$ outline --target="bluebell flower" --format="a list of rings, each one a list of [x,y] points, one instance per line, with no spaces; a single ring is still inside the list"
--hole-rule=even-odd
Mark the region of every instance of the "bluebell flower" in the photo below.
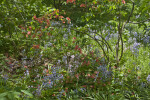
[[[80,88],[81,91],[84,92],[86,91],[86,88]]]
[[[34,95],[40,96],[41,94],[41,86],[38,86],[36,90],[36,94]]]
[[[134,37],[137,37],[138,36],[137,32],[134,32]]]
[[[1,77],[5,80],[8,80],[9,79],[7,74],[6,74]]]
[[[100,38],[97,34],[95,37],[96,39],[100,39]]]
[[[148,75],[147,78],[147,82],[150,83],[150,75]]]
[[[68,39],[68,34],[64,34],[63,38],[66,39]]]

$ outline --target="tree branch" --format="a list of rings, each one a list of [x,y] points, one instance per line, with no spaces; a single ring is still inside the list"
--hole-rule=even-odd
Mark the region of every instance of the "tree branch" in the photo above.
[[[128,23],[134,24],[138,24],[143,23],[147,21],[150,21],[150,18],[147,19],[143,21],[137,22],[130,22]]]
[[[129,16],[128,17],[127,21],[125,23],[122,27],[122,31],[123,30],[126,24],[129,23],[131,16],[132,16],[135,4],[132,0],[131,0],[132,4],[132,9]]]

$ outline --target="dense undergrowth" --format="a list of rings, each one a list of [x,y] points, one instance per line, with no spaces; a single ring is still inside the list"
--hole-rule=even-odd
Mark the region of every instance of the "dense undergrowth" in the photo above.
[[[100,1],[95,0],[91,2],[89,0],[86,5],[81,1],[76,2],[75,0],[67,0],[67,2],[62,3],[62,8],[66,10],[53,9],[53,7],[40,6],[41,2],[39,1],[30,3],[28,0],[27,1],[13,2],[16,8],[12,8],[10,17],[15,20],[14,22],[13,31],[10,26],[8,33],[6,27],[2,29],[2,26],[9,26],[4,24],[10,19],[7,15],[5,20],[0,23],[1,32],[0,39],[0,100],[150,100],[150,45],[149,26],[149,22],[143,22],[143,24],[135,25],[132,23],[125,22],[126,17],[130,19],[131,16],[128,17],[128,13],[132,7],[133,1],[129,2],[124,0],[121,2],[117,1],[110,2],[110,0]],[[134,1],[137,5],[134,14],[131,10],[131,14],[137,15],[131,20],[138,19],[137,14],[142,7],[138,9],[138,2]],[[10,5],[5,1],[2,2],[0,7],[9,11],[6,6]],[[20,11],[15,11],[21,7],[27,8],[23,15]],[[0,12],[4,17],[8,12]],[[21,14],[21,18],[15,19],[18,14]],[[76,10],[76,16],[71,12]],[[12,15],[12,11],[14,11],[16,15]],[[27,7],[28,4],[32,6]],[[103,5],[109,6],[107,8]],[[67,8],[71,8],[71,11]],[[11,24],[11,21],[7,22]],[[80,9],[75,9],[80,7]],[[90,11],[90,13],[85,11]],[[117,15],[122,15],[121,17]]]
[[[140,46],[136,55],[131,51],[133,50],[127,49],[124,53],[122,64],[117,69],[115,65],[106,64],[103,56],[100,51],[96,48],[97,49],[87,50],[84,53],[84,48],[82,48],[82,54],[78,46],[73,45],[69,45],[63,47],[66,49],[66,53],[57,52],[57,50],[48,51],[54,47],[50,46],[45,48],[40,46],[41,49],[33,49],[35,50],[30,49],[30,58],[28,58],[25,51],[20,52],[21,59],[13,55],[17,53],[15,51],[13,54],[9,53],[1,54],[0,58],[1,64],[1,70],[0,93],[0,97],[5,100],[23,99],[30,100],[35,99],[39,100],[39,99],[43,100],[54,99],[62,99],[60,100],[66,99],[71,100],[80,99],[84,100],[91,99],[97,100],[104,99],[113,100],[131,99],[142,99],[146,100],[150,99],[149,74],[149,57],[150,59],[149,51],[150,53],[149,47]],[[72,42],[77,41],[75,37],[71,38]],[[53,58],[53,53],[58,55],[56,59]],[[67,50],[69,46],[69,53]],[[12,51],[15,50],[11,48]]]

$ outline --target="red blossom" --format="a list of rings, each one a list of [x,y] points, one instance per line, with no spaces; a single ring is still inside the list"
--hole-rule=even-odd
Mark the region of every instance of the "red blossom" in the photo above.
[[[65,92],[68,92],[68,90],[65,90]]]
[[[32,28],[33,27],[29,26],[29,29],[32,30]]]
[[[48,33],[46,34],[49,36],[52,34]]]
[[[78,49],[80,53],[81,55],[82,53],[82,52],[81,48],[78,48]]]
[[[66,46],[68,46],[67,42],[65,45]]]
[[[12,62],[7,63],[10,64],[12,64]]]
[[[24,66],[24,68],[28,68],[28,66]]]
[[[33,34],[32,38],[35,38],[36,36],[37,35]]]
[[[99,72],[97,71],[93,72],[96,74]]]
[[[88,86],[84,85],[82,87],[86,88]]]
[[[106,86],[106,84],[103,84],[103,86]]]
[[[33,45],[34,50],[35,49],[39,49],[39,45]]]
[[[55,96],[55,94],[51,95],[54,96]]]
[[[60,15],[56,15],[55,18],[58,18],[59,16]]]
[[[22,30],[25,30],[25,27],[21,27]]]
[[[93,74],[89,77],[91,78],[95,78],[95,76],[97,75]]]
[[[50,17],[51,17],[51,14],[47,15]]]
[[[66,93],[65,92],[61,94],[63,94],[65,97]]]
[[[83,58],[80,59],[83,60],[84,60],[84,56]]]
[[[77,0],[67,0],[67,3],[73,3]]]
[[[63,16],[59,16],[60,20],[61,19],[65,18]]]
[[[132,72],[130,71],[132,70],[128,70],[128,73]]]
[[[76,38],[77,37],[73,37],[74,41]]]
[[[57,8],[57,13],[59,13],[59,10]]]
[[[71,20],[69,17],[65,18],[69,21]]]
[[[26,38],[28,38],[28,34],[26,34]]]
[[[86,63],[86,62],[85,60],[82,64],[83,67]]]
[[[31,31],[27,31],[29,32],[26,34],[31,35]]]
[[[45,28],[48,28],[48,26],[45,26]]]
[[[21,28],[23,26],[20,25],[17,27]]]
[[[33,16],[34,20],[37,20],[36,15]]]
[[[65,88],[65,90],[68,90],[68,88]]]
[[[94,86],[92,85],[89,86],[92,88],[94,88]]]
[[[88,61],[87,66],[90,65],[90,61]]]
[[[65,23],[65,20],[62,20],[63,23]]]
[[[39,18],[37,19],[39,23],[42,23],[42,20]]]
[[[90,50],[90,55],[94,56],[93,55],[93,53],[95,52],[91,51]]]
[[[22,32],[22,34],[25,34],[25,32]]]
[[[42,35],[42,33],[38,35],[39,39]]]
[[[79,74],[76,74],[75,76],[78,80],[79,78]]]
[[[49,19],[48,18],[46,21],[49,25],[50,23]]]
[[[80,46],[76,45],[75,50],[78,50],[78,47]]]
[[[86,5],[85,4],[81,4],[80,7],[86,7]]]
[[[89,77],[92,75],[88,74],[86,75]]]
[[[51,23],[47,23],[47,28],[50,24]]]
[[[96,59],[96,62],[99,62],[99,59]]]
[[[50,71],[46,70],[46,74],[47,73]]]
[[[44,19],[42,16],[41,20],[43,21]]]
[[[53,16],[56,12],[57,11],[53,11]]]
[[[113,66],[114,69],[117,69],[117,66]]]
[[[125,4],[125,0],[122,0],[122,3]]]

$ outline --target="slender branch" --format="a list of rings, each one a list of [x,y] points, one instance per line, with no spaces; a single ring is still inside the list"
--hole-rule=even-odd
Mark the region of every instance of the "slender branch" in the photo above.
[[[121,25],[121,10],[119,5],[119,18],[118,31],[118,40],[116,44],[116,56],[117,68],[119,63],[119,57],[118,59],[119,53],[119,44],[120,38],[121,34],[120,36],[121,32],[121,27],[120,29]]]
[[[129,16],[128,17],[127,21],[125,23],[122,27],[122,31],[123,30],[126,24],[129,23],[131,16],[132,16],[135,4],[132,0],[131,0],[132,4],[132,9]]]
[[[120,61],[123,55],[123,43],[122,34],[122,30],[120,35],[121,43],[121,55],[119,59],[119,61]]]
[[[56,5],[55,0],[54,1],[54,7],[57,9]]]
[[[120,35],[121,43],[121,47],[122,51],[121,49],[121,55],[119,59],[119,61],[120,61],[123,55],[123,45],[122,32],[124,28],[127,23],[131,23],[129,22],[134,10],[135,3],[131,0],[132,4],[132,8],[129,16],[128,17],[127,22],[126,20],[125,24],[122,25],[121,29],[120,33],[121,31]]]
[[[128,23],[134,24],[138,24],[143,23],[147,21],[150,21],[150,18],[147,19],[143,21],[137,22],[130,22]]]
[[[100,43],[99,43],[98,39],[95,38],[88,34],[88,33],[80,31],[82,33],[87,35],[96,41],[100,47],[101,47],[104,54],[108,61],[109,63],[109,58],[106,53],[104,49]],[[71,30],[78,31],[74,29],[73,29]],[[101,41],[101,40],[100,39],[100,41]],[[105,45],[106,45],[106,44],[105,43]]]
[[[92,33],[96,34],[102,38],[106,43],[111,51],[112,51],[112,49],[110,45],[108,43],[104,38],[102,35],[98,34],[96,33],[98,32],[94,32]]]
[[[90,37],[95,40],[102,49],[102,50],[108,61],[109,63],[109,58],[106,53],[104,49],[100,43],[99,43],[97,39],[93,37],[86,33],[84,34],[86,34]],[[81,33],[82,33],[82,32],[81,31]]]
[[[128,23],[133,13],[135,3],[134,5],[134,2],[132,2],[132,0],[130,1],[133,3],[132,8],[130,15],[128,16],[127,23]]]
[[[19,12],[19,13],[24,21],[25,24],[25,19],[20,11],[20,10],[16,4],[14,0],[14,3]]]
[[[113,51],[111,47],[107,41],[106,42],[106,38],[105,40],[104,37],[102,35],[98,34],[96,33],[98,32],[94,32],[92,33],[96,34],[102,38],[102,40],[104,40],[103,44],[104,43],[107,47],[108,50],[108,47],[111,51],[112,53]],[[113,57],[115,58],[114,54]]]

